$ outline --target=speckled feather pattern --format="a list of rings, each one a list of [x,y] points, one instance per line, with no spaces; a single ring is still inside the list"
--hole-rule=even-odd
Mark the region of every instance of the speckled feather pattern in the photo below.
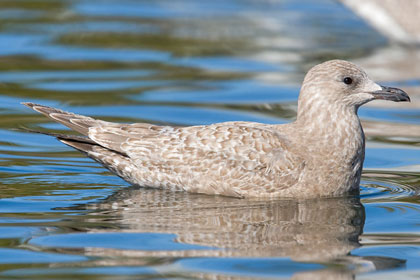
[[[135,185],[210,194],[215,194],[240,197],[295,197],[304,198],[322,196],[340,195],[358,187],[363,166],[365,139],[357,114],[357,107],[373,99],[367,92],[380,87],[369,79],[364,71],[355,65],[346,61],[334,60],[315,66],[306,76],[299,96],[297,121],[282,125],[271,125],[249,122],[228,122],[209,125],[184,127],[159,126],[145,123],[127,124],[111,123],[41,105],[30,103],[24,104],[54,120],[86,136],[87,141],[83,141],[79,138],[73,141],[69,136],[57,138],[64,143],[85,153],[125,180]],[[349,75],[358,83],[350,89],[342,84],[343,77]]]

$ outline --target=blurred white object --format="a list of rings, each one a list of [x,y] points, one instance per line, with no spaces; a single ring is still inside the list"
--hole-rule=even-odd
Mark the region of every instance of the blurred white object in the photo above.
[[[343,3],[368,22],[375,28],[390,39],[397,42],[408,44],[420,44],[420,0],[353,0],[341,0]]]

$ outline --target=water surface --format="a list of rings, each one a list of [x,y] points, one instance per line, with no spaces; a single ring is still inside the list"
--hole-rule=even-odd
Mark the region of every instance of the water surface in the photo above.
[[[76,279],[203,278],[207,279],[280,278],[335,279],[420,278],[420,124],[420,70],[412,65],[420,65],[418,49],[395,46],[338,2],[330,0],[226,1],[161,0],[153,1],[102,1],[6,0],[0,7],[0,279]],[[50,137],[13,130],[21,126],[64,133],[65,128],[20,105],[20,101],[32,101],[112,121],[183,125],[205,124],[235,120],[281,123],[292,121],[296,113],[296,100],[304,73],[314,64],[336,57],[359,62],[381,83],[405,88],[412,98],[411,104],[377,103],[361,108],[360,113],[368,139],[365,166],[360,196],[302,201],[286,200],[247,200],[145,189],[132,187],[94,162]],[[388,75],[394,68],[396,57],[403,66],[397,75]]]

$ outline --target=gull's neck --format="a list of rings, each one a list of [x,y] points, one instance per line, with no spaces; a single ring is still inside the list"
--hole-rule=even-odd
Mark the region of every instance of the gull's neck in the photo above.
[[[320,182],[324,182],[330,186],[327,190],[333,194],[340,194],[352,189],[358,189],[360,182],[360,178],[363,166],[365,147],[365,139],[362,127],[359,119],[357,115],[357,108],[353,107],[339,106],[315,106],[306,109],[300,108],[297,119],[292,125],[302,142],[305,142],[307,148],[305,152],[311,155],[311,168],[317,172],[309,176],[318,177]]]
[[[312,137],[316,139],[316,141],[327,141],[330,145],[339,140],[343,140],[348,137],[352,138],[362,136],[363,138],[363,131],[357,113],[358,108],[354,106],[350,106],[337,102],[332,103],[318,98],[316,101],[308,100],[299,100],[297,118],[295,123],[301,132],[308,137]]]
[[[359,119],[357,115],[357,107],[353,107],[335,104],[317,104],[317,106],[303,106],[298,109],[298,115],[294,125],[302,140],[306,142],[312,153],[327,155],[332,159],[344,166],[353,165],[355,161],[360,161],[360,169],[364,158],[365,142],[364,133]]]

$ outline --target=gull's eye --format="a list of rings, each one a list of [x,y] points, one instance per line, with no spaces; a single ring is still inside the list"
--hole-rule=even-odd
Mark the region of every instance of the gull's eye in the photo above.
[[[353,83],[353,79],[349,77],[345,77],[343,80],[344,83],[348,85],[352,84]]]

